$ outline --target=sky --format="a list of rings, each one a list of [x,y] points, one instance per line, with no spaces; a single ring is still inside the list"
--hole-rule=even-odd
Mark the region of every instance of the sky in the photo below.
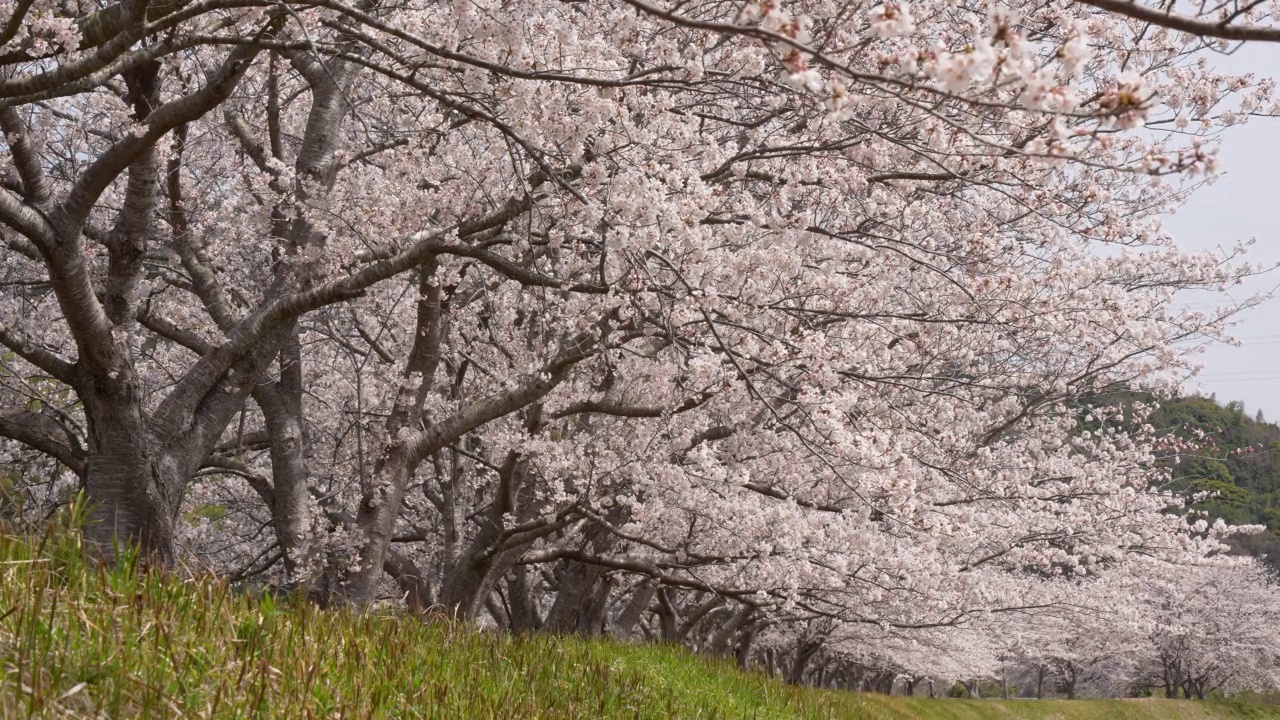
[[[1165,218],[1165,226],[1185,249],[1229,247],[1238,240],[1258,238],[1246,257],[1247,261],[1272,265],[1280,261],[1280,118],[1251,118],[1247,124],[1227,129],[1221,137],[1220,163],[1224,173],[1212,184],[1199,188],[1184,207]],[[1280,291],[1273,298],[1241,314],[1232,334],[1242,343],[1238,348],[1219,344],[1210,348],[1198,359],[1205,365],[1200,376],[1188,385],[1225,402],[1239,399],[1251,415],[1260,408],[1268,420],[1280,422]],[[1248,72],[1280,79],[1280,44],[1257,44],[1244,47],[1230,56],[1218,56],[1211,63],[1216,69],[1234,72]],[[1258,292],[1273,291],[1280,285],[1280,270],[1275,270],[1250,280],[1230,296],[1239,301]],[[1205,296],[1201,294],[1187,302],[1203,308]]]

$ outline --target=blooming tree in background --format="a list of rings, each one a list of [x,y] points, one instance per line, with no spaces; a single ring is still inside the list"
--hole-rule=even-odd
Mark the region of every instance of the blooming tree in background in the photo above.
[[[5,0],[0,5],[0,124],[7,147],[1,194],[0,427],[17,496],[34,512],[80,488],[94,507],[88,537],[106,553],[118,539],[140,542],[157,562],[199,562],[237,581],[268,581],[360,608],[387,597],[506,627],[661,638],[775,667],[791,680],[884,686],[884,679],[994,675],[1004,655],[1000,617],[1054,625],[1070,611],[1115,612],[1084,601],[1085,585],[1154,569],[1210,562],[1234,529],[1167,514],[1157,435],[1137,409],[1097,402],[1119,388],[1167,393],[1193,368],[1187,346],[1223,335],[1234,311],[1190,312],[1171,303],[1182,289],[1223,290],[1256,270],[1231,251],[1183,253],[1158,222],[1213,167],[1216,130],[1272,109],[1272,80],[1217,74],[1203,57],[1232,32],[1264,33],[1249,11],[1218,24],[1112,0],[982,5],[803,2],[651,4],[643,2],[420,3],[131,0],[107,7]],[[1216,652],[1196,646],[1193,693],[1218,687]]]
[[[1149,672],[1167,697],[1177,697],[1180,689],[1184,697],[1203,699],[1212,692],[1277,687],[1279,659],[1277,654],[1275,585],[1272,578],[1251,562],[1237,567],[1207,569],[1195,568],[1179,577],[1165,576],[1163,583],[1147,586],[1142,601],[1151,618],[1151,643],[1156,647],[1156,662]]]

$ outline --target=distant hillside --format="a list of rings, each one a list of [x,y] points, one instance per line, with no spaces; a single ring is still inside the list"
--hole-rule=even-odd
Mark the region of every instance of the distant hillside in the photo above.
[[[1251,418],[1242,402],[1217,403],[1215,398],[1187,397],[1164,403],[1152,421],[1156,427],[1188,439],[1203,432],[1202,447],[1196,454],[1181,456],[1175,467],[1172,489],[1189,495],[1204,491],[1216,492],[1218,496],[1190,505],[1235,524],[1261,524],[1269,528],[1264,534],[1241,537],[1238,542],[1241,551],[1264,557],[1270,566],[1280,569],[1280,427],[1266,420],[1260,411]]]

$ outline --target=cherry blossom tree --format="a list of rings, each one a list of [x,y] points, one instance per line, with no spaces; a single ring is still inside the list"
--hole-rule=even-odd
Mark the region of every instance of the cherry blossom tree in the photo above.
[[[1278,678],[1275,629],[1278,612],[1274,581],[1263,568],[1250,561],[1227,567],[1184,568],[1145,588],[1144,606],[1151,619],[1150,644],[1153,648],[1151,673],[1155,685],[1168,697],[1204,698],[1215,691],[1263,690],[1276,687]]]
[[[13,468],[86,493],[94,509],[88,536],[105,552],[119,539],[142,542],[156,561],[197,560],[236,580],[264,579],[364,608],[383,596],[506,627],[663,638],[754,663],[764,654],[796,682],[990,675],[1003,651],[983,621],[1059,610],[1072,602],[1067,580],[1127,572],[1137,555],[1182,566],[1221,551],[1232,527],[1193,527],[1168,509],[1157,436],[1138,409],[1083,403],[1121,387],[1167,393],[1194,367],[1187,347],[1224,334],[1234,311],[1189,312],[1173,302],[1183,289],[1222,290],[1255,271],[1232,250],[1181,252],[1158,222],[1214,165],[1216,129],[1272,110],[1272,81],[1218,74],[1200,59],[1215,41],[1134,5],[1008,3],[981,8],[899,3],[488,3],[123,2],[106,8],[17,0],[0,3],[0,123],[8,150],[0,208],[5,260],[0,295],[0,428]]]

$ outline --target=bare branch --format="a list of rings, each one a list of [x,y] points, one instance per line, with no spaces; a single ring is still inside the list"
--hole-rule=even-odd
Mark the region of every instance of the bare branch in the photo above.
[[[75,372],[75,365],[47,350],[22,335],[16,330],[7,326],[4,322],[0,320],[0,344],[6,347],[17,355],[51,376],[67,384],[73,384]]]
[[[1242,25],[1234,25],[1227,22],[1213,22],[1188,16],[1175,14],[1128,0],[1076,0],[1080,3],[1163,27],[1188,33],[1197,36],[1239,41],[1280,42],[1280,28],[1271,28]]]
[[[48,182],[40,165],[40,160],[26,124],[15,109],[8,107],[0,108],[0,127],[6,135],[18,174],[22,181],[24,198],[33,206],[43,206],[50,200],[51,194]]]
[[[75,436],[60,423],[46,414],[25,410],[0,414],[0,435],[15,440],[56,459],[78,475],[83,476],[86,470],[86,462],[85,455]]]

